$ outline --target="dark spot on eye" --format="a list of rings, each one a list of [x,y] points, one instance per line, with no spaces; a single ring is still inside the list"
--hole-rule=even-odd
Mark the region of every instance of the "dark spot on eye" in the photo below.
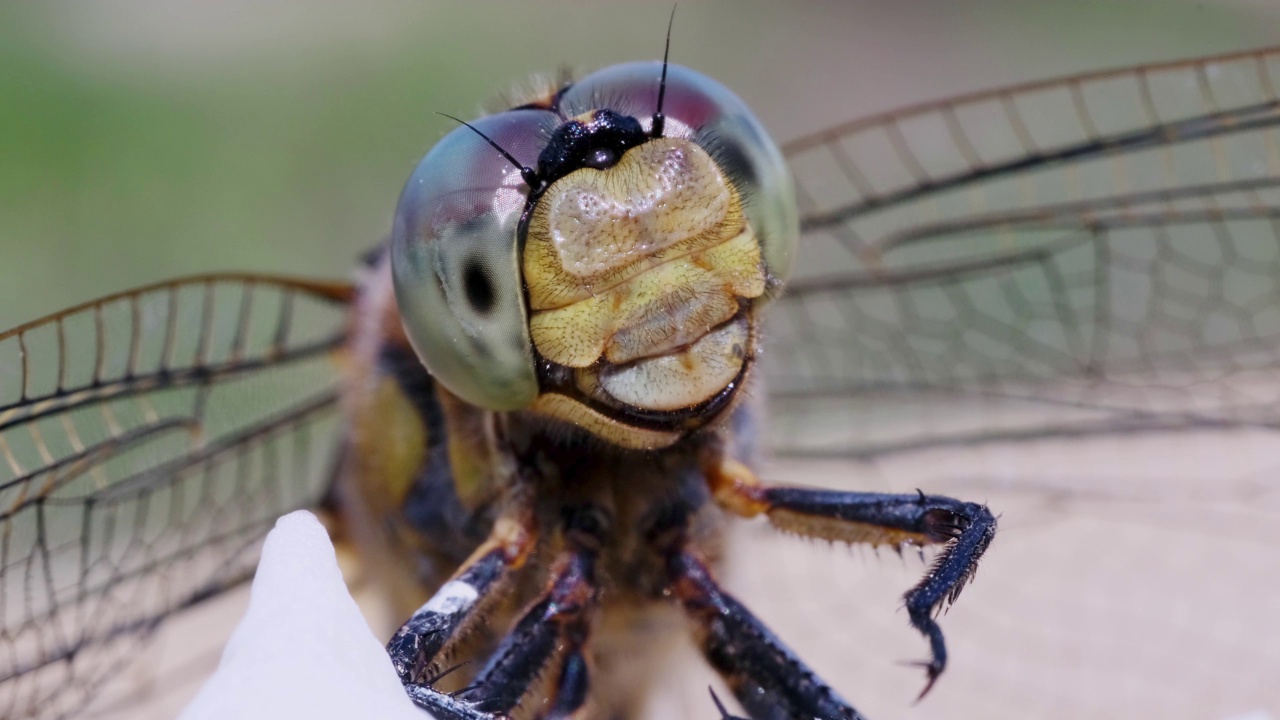
[[[618,159],[618,154],[614,149],[601,147],[593,149],[589,152],[584,160],[585,166],[597,169],[603,169],[614,166]]]
[[[492,311],[496,298],[495,289],[485,269],[475,258],[468,261],[464,269],[463,281],[467,299],[472,308],[481,315],[487,315]]]

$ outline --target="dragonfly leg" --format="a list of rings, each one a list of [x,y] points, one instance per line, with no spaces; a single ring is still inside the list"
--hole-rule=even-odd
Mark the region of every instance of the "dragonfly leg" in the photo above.
[[[499,644],[470,686],[455,694],[455,698],[468,702],[479,710],[504,715],[515,707],[557,651],[562,653],[559,671],[545,718],[560,720],[570,718],[584,706],[589,688],[587,667],[583,653],[589,630],[591,611],[595,606],[597,593],[595,573],[598,539],[571,527],[566,529],[566,549],[556,560],[549,589],[526,610],[513,629]]]
[[[594,552],[576,551],[567,553],[559,559],[550,589],[528,609],[490,657],[485,666],[469,686],[451,695],[438,692],[424,685],[412,684],[406,686],[412,700],[441,720],[495,720],[505,717],[518,703],[541,673],[549,658],[560,648],[562,657],[549,708],[538,716],[541,720],[572,720],[584,708],[589,688],[587,668],[583,651],[589,628],[589,611],[595,602]]]
[[[586,638],[584,632],[579,640],[570,633],[570,646],[565,651],[562,661],[553,697],[554,703],[548,712],[539,716],[539,720],[577,720],[585,709],[589,686],[589,674],[581,640]]]
[[[547,647],[529,633],[517,639],[518,629],[490,660],[490,667],[500,660],[500,652],[509,651],[506,674],[495,673],[483,679],[479,678],[460,693],[449,694],[436,691],[428,685],[412,683],[404,687],[412,701],[439,720],[506,720],[503,712],[514,707],[541,669],[554,647]],[[537,716],[539,720],[576,720],[585,706],[589,685],[585,658],[582,651],[586,637],[586,614],[580,614],[566,625],[562,660],[550,709]],[[547,620],[547,606],[541,601],[524,619],[529,619],[532,612],[542,611],[540,629],[547,629],[555,623]]]
[[[397,673],[405,685],[421,683],[453,642],[463,635],[469,626],[483,618],[488,601],[499,595],[514,571],[523,565],[535,545],[535,536],[529,520],[504,516],[498,519],[490,536],[439,590],[401,626],[388,643],[387,649]]]
[[[795,487],[763,486],[747,467],[726,459],[707,473],[718,505],[746,518],[764,514],[774,526],[787,532],[834,541],[892,546],[944,544],[944,548],[921,580],[903,596],[910,623],[930,641],[931,659],[923,663],[928,677],[922,696],[928,691],[946,666],[947,654],[943,633],[934,618],[944,605],[954,601],[975,572],[978,562],[996,533],[996,518],[986,506],[943,496],[852,492]]]
[[[716,584],[707,567],[690,553],[677,551],[668,562],[673,576],[672,592],[694,620],[696,640],[711,665],[727,682],[752,720],[792,720],[796,718],[821,718],[825,720],[865,720],[863,716],[826,684],[748,610]],[[714,700],[723,717],[732,718],[719,702]]]
[[[427,711],[436,720],[504,720],[501,716],[477,709],[472,704],[436,690],[425,684],[410,683],[405,685],[405,689],[412,701],[419,707]]]

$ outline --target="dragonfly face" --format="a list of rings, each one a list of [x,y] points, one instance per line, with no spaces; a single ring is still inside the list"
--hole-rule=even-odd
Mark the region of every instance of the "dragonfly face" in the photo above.
[[[659,449],[727,414],[747,378],[755,356],[757,308],[779,290],[789,268],[797,227],[790,179],[780,153],[746,106],[716,81],[682,67],[638,63],[604,70],[538,101],[457,128],[432,149],[409,180],[398,209],[392,245],[397,300],[411,340],[435,378],[464,400],[495,411],[525,410],[590,431],[612,444]]]
[[[749,427],[733,345],[763,356],[750,391],[762,397],[768,389],[770,444],[790,455],[856,458],[887,470],[870,480],[856,470],[867,465],[774,465],[843,492],[865,487],[914,496],[914,487],[988,501],[1001,513],[1002,532],[982,581],[945,620],[953,658],[943,679],[918,712],[998,716],[1223,716],[1266,707],[1274,654],[1255,637],[1271,634],[1275,616],[1267,579],[1276,576],[1275,483],[1216,467],[1194,486],[1183,477],[1199,470],[1174,458],[1198,443],[1217,465],[1237,455],[1225,431],[1252,428],[1264,457],[1273,445],[1274,403],[1268,389],[1279,355],[1272,315],[1279,298],[1273,224],[1275,52],[1144,68],[950,100],[843,125],[785,145],[786,164],[796,173],[802,229],[793,283],[772,297],[791,265],[788,193],[748,188],[787,172],[750,175],[734,153],[663,143],[686,139],[675,121],[663,139],[649,139],[549,182],[538,203],[517,169],[474,133],[461,127],[435,149],[454,147],[468,172],[413,176],[436,186],[484,177],[475,196],[453,205],[437,229],[449,235],[435,266],[408,270],[398,310],[385,254],[358,287],[238,274],[175,281],[74,309],[0,336],[0,716],[55,717],[75,712],[158,620],[243,579],[253,564],[252,544],[284,510],[317,506],[329,493],[335,451],[349,452],[339,469],[349,491],[346,538],[376,529],[384,580],[409,616],[487,541],[503,505],[485,494],[518,481],[493,470],[534,467],[544,503],[535,512],[570,506],[548,465],[616,479],[595,484],[626,500],[541,524],[546,539],[528,557],[511,608],[483,608],[474,648],[461,648],[458,660],[488,658],[484,639],[495,640],[543,596],[548,580],[586,566],[585,553],[556,564],[570,534],[581,544],[604,524],[659,551],[655,556],[683,563],[678,582],[663,584],[672,567],[619,563],[604,542],[597,563],[607,577],[635,577],[671,593],[667,616],[644,616],[646,630],[686,634],[691,619],[715,650],[697,603],[715,599],[690,559],[715,557],[662,555],[653,499],[707,486],[658,484],[685,471],[710,477],[698,438],[719,437],[731,449],[764,443],[739,432]],[[715,197],[716,175],[758,247],[751,262],[708,263],[749,320],[653,339],[635,358],[567,338],[540,316],[567,309],[594,325],[602,316],[577,306],[592,300],[602,273],[629,275],[632,289],[658,277],[646,241],[619,234],[612,254],[576,242],[553,219],[553,201],[646,195],[645,182],[616,177],[688,149],[699,197]],[[874,602],[866,564],[838,554],[828,565],[744,534],[720,536],[730,556],[748,547],[726,583],[860,709],[876,708],[875,718],[909,713],[920,679],[893,662],[919,652],[919,640],[891,610],[919,569],[910,565]],[[538,134],[476,126],[536,170],[538,153],[564,120],[597,121],[596,104],[570,109]],[[656,105],[655,63],[621,96],[641,99],[619,114],[649,126]],[[419,243],[433,238],[420,222],[427,199],[407,189],[397,216],[397,235]],[[818,522],[778,492],[769,518],[789,531],[813,532]],[[713,467],[731,510],[751,512],[760,497],[724,481],[742,479],[731,463]],[[645,658],[640,639],[591,627],[589,646]],[[597,460],[577,465],[557,443],[567,425],[593,439]],[[660,455],[680,472],[659,472],[631,451],[601,453],[600,447],[667,445]],[[713,716],[702,663],[682,715]],[[1101,440],[1105,467],[1095,478],[1083,477],[1089,439]],[[662,380],[668,365],[718,367],[673,385]],[[439,455],[462,490],[441,499]],[[529,443],[539,454],[493,454],[495,443]],[[1035,448],[1034,461],[1005,465],[1010,446]],[[837,540],[898,541],[824,526]],[[490,352],[435,353],[480,338]],[[329,360],[337,357],[345,379],[340,402]],[[609,682],[599,656],[589,668],[598,687]],[[646,317],[648,304],[624,305],[626,317]],[[567,397],[564,407],[538,408],[539,398]],[[734,385],[723,409],[703,405]],[[714,516],[714,498],[704,493],[698,511]],[[565,677],[567,664],[551,660],[549,677]],[[1041,444],[1074,440],[1059,456]]]

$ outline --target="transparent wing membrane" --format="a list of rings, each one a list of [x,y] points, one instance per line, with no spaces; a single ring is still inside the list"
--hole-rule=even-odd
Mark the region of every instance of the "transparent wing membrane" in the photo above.
[[[74,714],[101,683],[122,670],[161,618],[245,579],[253,572],[257,543],[278,514],[317,503],[327,486],[326,461],[332,456],[335,395],[331,355],[342,339],[343,310],[350,288],[267,277],[225,275],[193,278],[142,288],[79,306],[0,335],[0,663],[0,717],[53,718]]]
[[[1263,638],[1280,634],[1273,579],[1280,576],[1280,437],[1280,103],[1280,49],[1065,78],[937,102],[832,128],[786,147],[798,184],[803,228],[797,275],[767,321],[765,370],[771,398],[770,433],[784,459],[774,471],[789,480],[911,493],[915,488],[986,502],[1000,515],[1001,531],[972,588],[945,620],[957,658],[918,716],[989,717],[1113,717],[1224,718],[1280,709],[1272,682],[1280,656]],[[784,568],[767,582],[779,607],[804,603],[814,616],[843,619],[805,651],[820,667],[891,696],[865,712],[900,718],[913,690],[909,679],[861,658],[850,668],[851,648],[881,640],[911,660],[915,651],[869,611],[849,609],[883,580],[888,603],[915,568],[887,580],[873,566],[854,570],[816,599],[808,577],[828,574],[806,565],[799,571],[761,551],[752,562]],[[778,632],[806,635],[782,619]]]
[[[1280,77],[1280,52],[1265,51],[1070,78],[935,103],[849,125],[790,144],[788,151],[797,177],[805,229],[798,273],[770,326],[772,391],[782,398],[887,397],[894,403],[947,393],[962,402],[978,397],[1012,411],[1010,427],[939,427],[924,436],[912,425],[909,438],[892,436],[888,428],[838,438],[807,436],[805,441],[844,454],[949,442],[1166,427],[1274,425],[1280,414],[1273,371],[1280,353],[1280,186],[1279,114],[1272,77]]]

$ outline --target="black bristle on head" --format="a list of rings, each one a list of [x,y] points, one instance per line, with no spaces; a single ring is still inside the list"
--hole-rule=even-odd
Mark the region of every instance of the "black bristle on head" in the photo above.
[[[671,34],[676,6],[673,5],[672,11],[670,16],[665,45],[661,76],[656,110],[653,117],[651,136],[655,138],[662,137],[665,123],[665,117],[663,113],[663,106],[665,98],[666,81],[669,55]]]
[[[477,134],[514,166],[519,169],[523,180],[530,188],[536,190],[540,188],[541,184],[540,178],[535,170],[527,166],[522,165],[514,156],[478,129],[471,124],[456,117],[443,113],[436,113],[463,125]]]

